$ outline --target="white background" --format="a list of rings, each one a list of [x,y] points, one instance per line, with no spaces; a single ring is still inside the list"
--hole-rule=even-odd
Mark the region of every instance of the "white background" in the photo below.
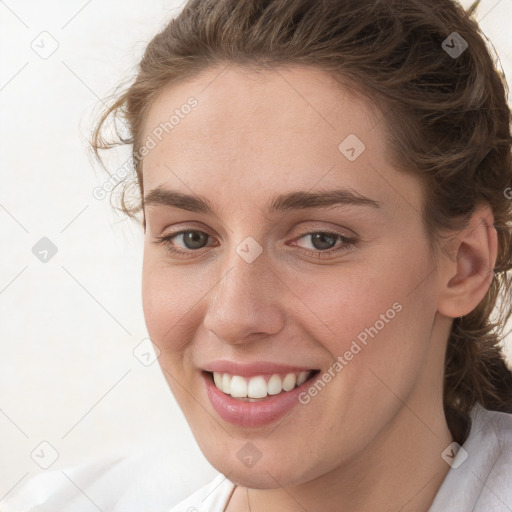
[[[176,467],[186,460],[206,468],[208,464],[198,449],[156,363],[147,367],[134,357],[133,350],[146,336],[140,296],[142,229],[112,212],[108,200],[95,200],[91,191],[107,177],[91,165],[85,142],[100,102],[123,80],[130,78],[147,42],[163,27],[179,6],[179,2],[159,0],[71,0],[65,1],[0,0],[0,112],[1,162],[0,215],[1,244],[0,255],[0,499],[29,475],[42,470],[29,455],[43,441],[49,442],[60,456],[50,468],[54,469],[120,453],[128,453],[162,441],[176,447]],[[493,41],[510,84],[512,73],[512,0],[482,0],[477,16],[485,33]],[[47,237],[57,246],[58,252],[47,264],[38,261],[31,249],[42,237]],[[58,50],[45,60],[31,48],[45,37],[45,49],[58,44]]]

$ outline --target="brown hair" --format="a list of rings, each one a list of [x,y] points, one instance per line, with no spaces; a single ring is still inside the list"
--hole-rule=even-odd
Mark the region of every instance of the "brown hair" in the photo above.
[[[448,343],[445,364],[444,407],[448,425],[455,440],[462,444],[470,428],[468,413],[476,401],[489,409],[512,412],[512,375],[505,365],[499,344],[504,336],[503,331],[511,310],[512,226],[512,201],[506,191],[512,191],[511,113],[506,101],[506,84],[497,70],[477,24],[461,6],[451,0],[190,0],[179,14],[147,46],[134,82],[103,114],[93,134],[92,147],[100,160],[100,151],[121,144],[133,144],[135,181],[123,183],[120,209],[133,218],[143,208],[142,168],[138,153],[144,120],[156,96],[170,83],[192,77],[212,66],[234,63],[257,69],[289,64],[313,66],[333,74],[341,83],[380,107],[389,141],[390,157],[398,169],[415,173],[424,181],[426,193],[423,216],[428,237],[435,242],[443,229],[462,228],[478,204],[489,203],[494,214],[499,246],[494,278],[484,299],[471,313],[454,320]],[[107,141],[102,134],[109,119],[123,120],[130,134]],[[138,199],[130,204],[126,201],[128,186],[135,184]],[[450,53],[449,48],[463,50],[460,55]]]

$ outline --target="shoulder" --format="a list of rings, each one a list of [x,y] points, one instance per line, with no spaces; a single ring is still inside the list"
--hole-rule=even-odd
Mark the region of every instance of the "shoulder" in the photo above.
[[[223,474],[219,474],[207,485],[192,494],[192,495],[175,506],[168,512],[223,512],[236,486],[226,478]]]
[[[438,492],[429,512],[440,512],[448,510],[471,510],[475,512],[510,512],[512,508],[512,414],[487,410],[478,404],[471,411],[472,424],[468,439],[449,463],[451,468]]]
[[[154,512],[165,512],[200,486],[211,480],[218,472],[208,465],[200,465],[195,457],[180,458],[178,465],[176,452],[167,447],[158,446],[149,448],[134,454],[107,457],[59,469],[46,470],[23,478],[0,502],[0,511],[5,512],[29,512],[35,510],[39,512],[71,512],[80,511],[85,512],[103,510],[111,512],[123,512],[139,510],[150,510]]]
[[[481,408],[478,413],[482,418],[477,424],[482,426],[482,440],[480,445],[483,451],[483,462],[490,467],[489,472],[481,471],[477,474],[482,484],[482,489],[473,512],[478,512],[492,510],[509,512],[512,508],[512,414],[490,411]]]

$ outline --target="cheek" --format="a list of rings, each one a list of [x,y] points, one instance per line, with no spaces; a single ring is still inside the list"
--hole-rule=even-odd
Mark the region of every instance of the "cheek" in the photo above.
[[[165,264],[165,259],[153,256],[149,251],[145,251],[142,272],[142,303],[147,329],[152,340],[159,347],[162,352],[173,351],[179,351],[186,343],[187,337],[184,331],[196,305],[201,292],[196,282],[189,280],[186,271],[179,267],[172,267]],[[189,284],[194,282],[194,286]]]
[[[425,308],[432,309],[434,295],[430,285],[431,281],[425,278],[432,269],[429,261],[420,248],[402,251],[408,255],[398,254],[394,247],[389,247],[367,261],[338,266],[323,273],[303,274],[299,281],[292,275],[288,280],[298,301],[308,316],[303,316],[303,323],[316,330],[311,333],[315,338],[325,340],[332,350],[337,352],[350,347],[345,347],[346,342],[358,337],[362,340],[376,329],[383,334],[393,324],[397,325],[402,323],[405,317],[414,316],[421,312],[426,313]]]
[[[417,249],[418,255],[411,251],[402,257],[393,250],[383,251],[377,261],[364,265],[364,272],[342,270],[337,274],[315,279],[308,277],[294,288],[305,303],[317,316],[302,324],[309,332],[309,337],[316,340],[332,357],[330,366],[323,369],[322,379],[327,383],[309,387],[307,396],[303,396],[305,407],[315,411],[315,430],[326,432],[343,432],[345,442],[341,451],[360,446],[361,439],[372,438],[381,426],[387,422],[401,404],[397,397],[408,396],[424,366],[429,347],[429,335],[435,312],[435,282],[424,277],[431,271],[429,260]],[[335,450],[333,455],[340,456],[340,452]],[[321,413],[328,410],[329,414]]]
[[[190,385],[184,386],[185,381],[189,383],[193,372],[193,367],[188,356],[190,343],[195,334],[194,315],[198,313],[194,308],[198,302],[198,298],[202,295],[197,286],[186,286],[190,281],[183,269],[171,267],[162,262],[162,258],[155,258],[151,255],[145,253],[144,257],[142,275],[142,302],[147,331],[152,341],[160,351],[158,361],[164,376],[173,394],[180,405],[187,412],[190,402]]]
[[[342,361],[334,369],[336,375],[341,373],[345,375],[342,380],[352,382],[369,389],[374,385],[376,378],[369,370],[373,369],[377,375],[382,375],[387,382],[394,382],[400,387],[407,385],[421,365],[427,349],[430,331],[436,310],[435,291],[432,279],[426,278],[432,269],[428,258],[419,246],[399,254],[394,247],[381,252],[375,260],[360,266],[360,270],[340,267],[340,272],[318,277],[306,276],[293,289],[313,314],[309,313],[310,322],[304,319],[303,326],[309,330],[309,335],[323,345],[334,361],[341,357]]]
[[[165,255],[145,246],[142,273],[142,303],[145,321],[149,336],[160,351],[158,360],[161,367],[180,380],[185,379],[190,381],[194,375],[195,367],[193,362],[194,342],[198,337],[198,330],[202,326],[211,296],[209,294],[218,279],[212,279],[211,270],[200,271],[195,265],[169,263]],[[181,392],[180,386],[176,387],[170,376],[165,375],[172,390],[178,397]]]

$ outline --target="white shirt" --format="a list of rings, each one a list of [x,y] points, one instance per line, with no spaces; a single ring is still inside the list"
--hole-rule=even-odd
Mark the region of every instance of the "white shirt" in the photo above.
[[[8,512],[98,512],[98,507],[105,512],[217,512],[223,512],[236,486],[223,475],[218,473],[212,481],[176,505],[184,490],[181,482],[169,473],[162,475],[162,464],[151,464],[151,460],[139,460],[136,465],[119,466],[117,471],[100,471],[96,475],[90,474],[87,485],[82,487],[80,492],[75,488],[74,495],[64,492],[64,483],[69,492],[71,487],[69,481],[65,482],[61,471],[38,475],[17,489],[0,503],[0,511]],[[512,512],[512,414],[484,410],[478,403],[471,412],[472,424],[468,438],[454,458],[447,456],[451,466],[428,512]],[[64,472],[83,483],[83,473],[70,470]],[[95,504],[87,500],[84,495],[95,495]],[[169,476],[168,485],[163,484],[165,476]],[[125,490],[121,492],[119,483],[124,483]],[[131,484],[137,482],[135,493]],[[60,472],[60,483],[57,477]]]

